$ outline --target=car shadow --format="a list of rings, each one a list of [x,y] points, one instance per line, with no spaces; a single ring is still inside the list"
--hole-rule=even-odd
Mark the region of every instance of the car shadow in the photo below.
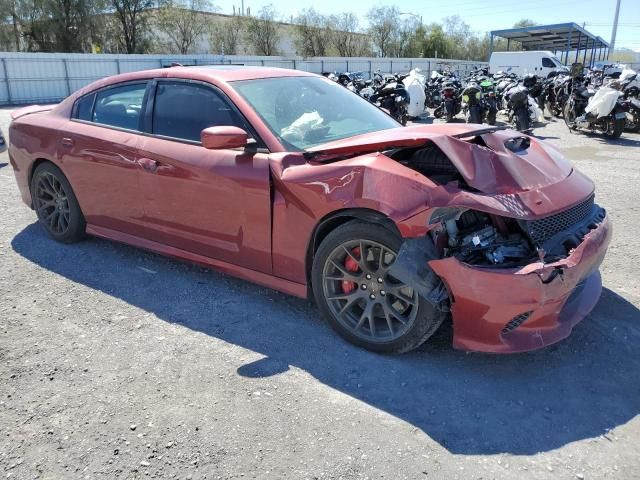
[[[38,266],[154,314],[159,320],[174,323],[264,355],[263,359],[240,366],[237,375],[250,378],[267,378],[287,371],[291,366],[303,369],[322,383],[413,425],[454,454],[499,454],[528,455],[556,449],[571,442],[597,437],[633,419],[640,411],[640,310],[607,288],[594,312],[562,343],[531,353],[506,356],[459,352],[451,348],[451,327],[445,327],[417,351],[400,356],[381,356],[357,348],[340,339],[320,318],[314,304],[195,266],[103,240],[93,239],[73,245],[60,245],[51,240],[37,224],[30,225],[15,236],[11,244],[15,252]]]

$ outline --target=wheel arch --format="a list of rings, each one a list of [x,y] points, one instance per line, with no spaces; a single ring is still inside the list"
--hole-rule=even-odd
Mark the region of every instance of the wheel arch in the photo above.
[[[383,213],[376,210],[365,208],[347,208],[331,212],[323,217],[315,226],[311,235],[307,248],[305,259],[305,271],[309,295],[311,294],[312,282],[311,273],[315,254],[317,250],[324,238],[337,228],[344,224],[354,220],[359,220],[368,223],[376,224],[380,225],[401,237],[401,234],[395,222],[389,217]]]
[[[34,160],[29,167],[27,174],[27,183],[30,195],[32,194],[31,189],[33,177],[36,169],[42,164],[47,163],[51,163],[62,171],[58,165],[50,159],[42,157],[39,157]],[[32,200],[30,206],[33,210],[34,206]],[[65,173],[65,177],[68,179]]]

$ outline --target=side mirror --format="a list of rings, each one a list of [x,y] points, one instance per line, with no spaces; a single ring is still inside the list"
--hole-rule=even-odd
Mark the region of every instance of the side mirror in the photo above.
[[[233,126],[218,126],[216,127],[208,127],[201,131],[201,142],[204,148],[209,149],[230,149],[244,147],[248,144],[248,136],[247,132],[240,128]]]

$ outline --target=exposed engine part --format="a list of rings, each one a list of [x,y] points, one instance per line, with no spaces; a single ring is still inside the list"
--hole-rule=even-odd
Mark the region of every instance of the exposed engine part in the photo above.
[[[494,219],[489,215],[473,210],[460,210],[458,215],[445,221],[442,227],[433,230],[432,235],[435,245],[443,245],[442,239],[445,234],[447,238],[446,246],[441,253],[445,256],[455,256],[466,263],[477,265],[490,265],[513,266],[529,262],[536,257],[537,253],[516,221],[505,218]]]

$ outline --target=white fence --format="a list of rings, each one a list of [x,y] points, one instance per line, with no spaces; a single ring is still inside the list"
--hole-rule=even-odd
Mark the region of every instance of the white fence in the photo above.
[[[410,59],[324,57],[313,59],[249,56],[191,55],[151,55],[40,53],[0,53],[0,105],[58,102],[76,90],[98,79],[115,74],[169,66],[173,61],[185,65],[232,64],[258,66],[268,66],[297,69],[317,73],[330,71],[345,72],[362,72],[367,76],[378,70],[385,73],[398,72],[406,72],[414,68],[420,68],[425,72],[441,68],[448,68],[463,76],[474,67],[487,64],[483,62],[417,58]]]

